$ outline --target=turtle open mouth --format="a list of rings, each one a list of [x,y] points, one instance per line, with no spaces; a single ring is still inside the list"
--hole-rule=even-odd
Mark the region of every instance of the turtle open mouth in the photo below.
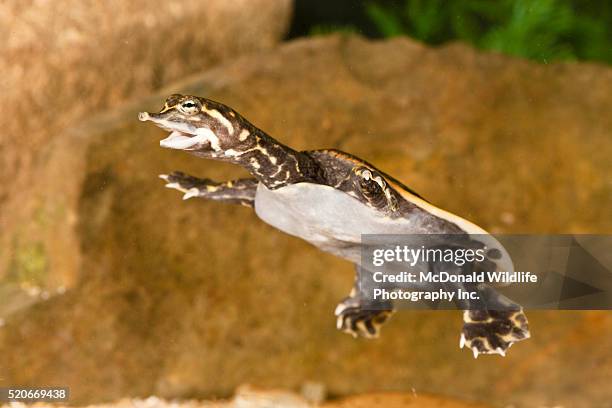
[[[181,150],[187,150],[195,148],[203,148],[210,144],[210,141],[206,134],[198,131],[185,123],[176,122],[161,118],[159,118],[157,114],[152,114],[145,112],[141,112],[139,115],[139,121],[151,121],[161,128],[171,133],[164,139],[160,140],[160,146],[162,147]]]
[[[175,130],[171,130],[171,132],[168,137],[160,141],[160,146],[168,148],[177,149],[188,149],[193,147],[197,145],[202,145],[208,141],[200,135],[195,135]]]

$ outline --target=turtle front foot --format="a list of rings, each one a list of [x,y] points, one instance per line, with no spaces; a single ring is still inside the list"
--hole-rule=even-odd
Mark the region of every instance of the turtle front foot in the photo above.
[[[468,310],[464,311],[464,324],[460,340],[460,348],[466,346],[472,350],[475,359],[480,354],[498,354],[504,356],[506,352],[515,342],[524,340],[530,337],[527,319],[521,307],[520,309],[507,311]]]
[[[241,179],[224,182],[216,182],[210,179],[204,178],[203,179],[188,175],[181,172],[172,172],[171,174],[158,176],[165,181],[167,188],[175,189],[183,193],[183,199],[186,200],[190,198],[197,197],[206,199],[240,204],[251,207],[253,206],[255,196],[258,183],[256,179]]]
[[[219,184],[209,179],[202,179],[194,177],[181,172],[176,171],[167,175],[163,174],[159,176],[160,178],[166,182],[165,187],[178,190],[184,194],[183,199],[187,199],[204,195]]]
[[[370,339],[379,337],[380,332],[380,328],[390,317],[394,312],[392,305],[387,303],[376,305],[377,310],[367,309],[366,305],[362,304],[358,298],[352,297],[347,297],[337,305],[335,312],[337,319],[337,329],[356,337],[362,337]]]

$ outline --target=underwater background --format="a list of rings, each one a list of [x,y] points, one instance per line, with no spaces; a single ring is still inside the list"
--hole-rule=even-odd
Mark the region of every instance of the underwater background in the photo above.
[[[238,168],[159,148],[164,131],[137,122],[137,111],[159,109],[167,95],[177,92],[207,97],[227,104],[274,137],[296,149],[337,148],[359,156],[402,181],[435,204],[479,224],[492,233],[611,233],[612,225],[612,4],[604,1],[526,0],[373,1],[237,0],[99,2],[75,0],[37,1],[7,0],[0,5],[0,109],[0,386],[70,386],[70,405],[98,404],[163,406],[176,399],[186,406],[252,406],[441,407],[610,407],[612,399],[612,314],[608,311],[528,311],[532,338],[513,347],[506,357],[473,355],[459,348],[460,311],[398,312],[375,341],[354,339],[335,330],[334,307],[352,286],[353,266],[261,223],[248,208],[194,200],[183,201],[156,177],[173,170],[223,180],[246,175]]]

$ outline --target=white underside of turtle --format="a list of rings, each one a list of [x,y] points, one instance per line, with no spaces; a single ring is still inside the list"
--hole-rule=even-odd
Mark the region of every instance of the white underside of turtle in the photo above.
[[[361,250],[362,234],[394,235],[449,234],[442,226],[436,230],[432,230],[430,219],[437,216],[428,211],[416,211],[399,218],[392,218],[346,193],[329,186],[310,183],[299,183],[272,190],[259,183],[255,197],[255,211],[259,218],[274,227],[286,233],[300,238],[325,251],[359,264],[361,263]],[[513,271],[513,265],[504,247],[493,237],[486,235],[485,231],[456,216],[449,221],[461,225],[466,233],[472,233],[489,248],[498,248],[504,255],[504,262],[498,265],[500,270]]]

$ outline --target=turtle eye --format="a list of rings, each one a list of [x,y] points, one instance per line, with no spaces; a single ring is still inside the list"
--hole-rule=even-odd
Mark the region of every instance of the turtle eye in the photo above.
[[[200,106],[199,102],[191,99],[182,102],[178,105],[178,109],[183,113],[189,115],[193,115],[199,112],[200,110]]]

